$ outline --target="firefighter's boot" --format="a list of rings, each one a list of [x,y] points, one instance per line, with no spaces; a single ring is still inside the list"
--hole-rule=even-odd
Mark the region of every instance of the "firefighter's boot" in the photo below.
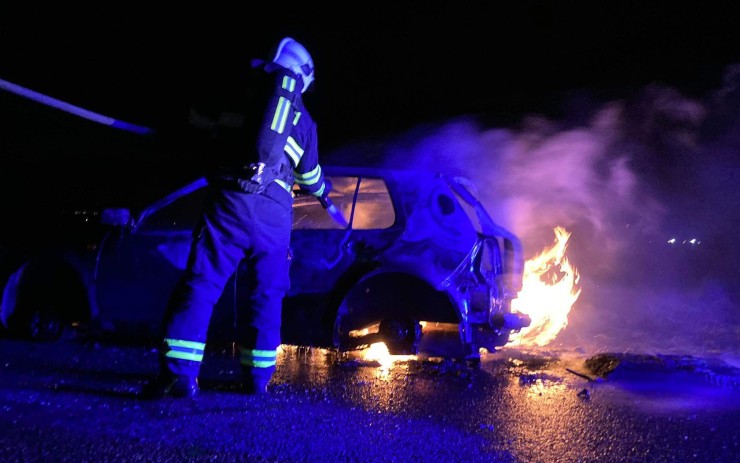
[[[251,395],[261,395],[269,393],[267,387],[272,375],[274,368],[271,369],[246,367],[242,366],[242,376],[241,391],[246,394]]]
[[[192,398],[199,392],[199,388],[197,378],[184,375],[162,374],[145,384],[142,390],[141,397],[147,399],[160,399],[165,397],[180,398]]]

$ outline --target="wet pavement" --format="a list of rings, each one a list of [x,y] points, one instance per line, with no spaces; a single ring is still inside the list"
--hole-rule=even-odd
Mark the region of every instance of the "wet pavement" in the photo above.
[[[203,367],[200,395],[192,400],[145,401],[137,398],[143,382],[156,372],[156,353],[150,346],[101,343],[88,340],[64,340],[44,345],[0,338],[0,462],[144,462],[428,462],[640,462],[651,461],[740,462],[740,393],[738,368],[719,359],[606,353],[588,355],[577,350],[520,349],[508,348],[484,356],[478,366],[437,359],[416,359],[387,366],[323,350],[284,347],[268,396],[254,397],[238,394],[238,364],[228,351],[210,352]]]

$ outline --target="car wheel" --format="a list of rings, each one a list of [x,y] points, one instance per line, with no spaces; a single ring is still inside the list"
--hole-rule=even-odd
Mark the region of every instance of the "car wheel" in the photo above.
[[[53,341],[59,339],[73,322],[84,322],[89,319],[84,287],[80,281],[71,270],[58,264],[50,265],[44,261],[22,266],[14,276],[5,294],[11,301],[7,321],[7,330],[10,337],[38,341]]]
[[[60,338],[64,330],[65,323],[60,312],[52,307],[39,308],[24,306],[11,316],[8,321],[8,331],[11,337],[19,339],[23,339],[35,341],[53,341]]]
[[[386,318],[380,322],[378,333],[381,339],[386,345],[391,355],[413,355],[417,354],[418,345],[422,334],[422,328],[420,323],[416,320],[405,318]]]
[[[37,310],[30,314],[25,331],[31,340],[40,341],[52,341],[60,338],[64,330],[64,322],[59,311],[52,308],[46,308]]]
[[[457,322],[457,315],[451,302],[445,293],[436,290],[430,285],[416,276],[399,272],[378,272],[362,279],[347,293],[339,306],[334,324],[334,345],[340,351],[360,349],[377,342],[384,342],[390,353],[396,355],[416,355],[420,353],[419,345],[424,333],[420,321],[430,321],[447,324]]]

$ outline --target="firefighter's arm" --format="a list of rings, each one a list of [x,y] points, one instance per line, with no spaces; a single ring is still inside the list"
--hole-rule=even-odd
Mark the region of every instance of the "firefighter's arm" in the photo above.
[[[318,162],[318,145],[316,135],[315,127],[311,122],[310,129],[305,131],[306,135],[304,153],[293,173],[296,184],[304,191],[318,198],[324,206],[327,199],[331,187],[326,183],[321,165]],[[306,122],[302,120],[301,123]]]
[[[284,149],[291,131],[295,114],[293,102],[299,95],[297,78],[288,70],[282,70],[272,75],[275,80],[273,93],[269,99],[264,114],[257,140],[258,158],[260,162],[270,166],[277,165],[284,154]]]

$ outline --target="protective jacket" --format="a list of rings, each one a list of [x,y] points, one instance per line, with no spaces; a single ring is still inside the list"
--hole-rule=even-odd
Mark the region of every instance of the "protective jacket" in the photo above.
[[[286,190],[291,191],[293,180],[308,193],[318,196],[322,195],[323,177],[319,169],[316,126],[304,105],[298,76],[290,70],[274,63],[261,60],[253,60],[249,69],[231,78],[223,78],[212,87],[209,96],[201,97],[191,109],[190,118],[192,126],[205,130],[215,153],[208,175],[212,183],[228,188],[230,181],[232,186],[239,187],[234,180],[251,178],[254,173],[253,166],[257,163],[265,164],[267,171],[267,180],[276,179]]]

